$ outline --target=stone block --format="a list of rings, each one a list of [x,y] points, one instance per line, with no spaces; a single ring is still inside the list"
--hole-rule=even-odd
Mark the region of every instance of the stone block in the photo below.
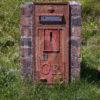
[[[25,46],[29,47],[32,47],[32,38],[21,38],[21,46],[27,47]]]
[[[74,25],[76,27],[77,26],[81,26],[81,16],[72,16],[71,19],[71,24],[72,28]]]
[[[20,29],[21,33],[21,36],[23,36],[27,37],[32,36],[32,31],[33,33],[32,28],[33,27],[21,27],[21,31]]]
[[[28,3],[21,5],[21,14],[28,17],[32,16],[33,12],[33,3],[31,2],[29,3]]]
[[[21,16],[20,23],[20,25],[25,26],[32,26],[32,17],[29,17]]]

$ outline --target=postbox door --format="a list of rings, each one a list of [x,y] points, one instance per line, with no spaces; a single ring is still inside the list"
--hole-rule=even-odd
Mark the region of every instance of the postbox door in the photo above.
[[[63,31],[59,29],[42,29],[38,30],[38,33],[36,41],[36,71],[38,75],[37,75],[39,79],[39,80],[43,81],[47,81],[47,83],[51,84],[56,81],[64,81],[65,77],[66,77],[65,72],[66,74],[65,70],[66,72],[65,64],[66,60],[65,57],[66,59],[65,55],[67,54],[64,54],[65,50],[64,45],[65,41],[64,40],[65,36],[64,31]]]

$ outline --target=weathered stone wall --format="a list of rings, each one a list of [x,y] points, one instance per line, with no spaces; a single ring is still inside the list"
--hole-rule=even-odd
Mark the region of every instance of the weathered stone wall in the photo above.
[[[20,55],[21,59],[20,57],[21,61],[20,59],[21,63],[22,73],[23,78],[28,79],[32,79],[33,77],[33,75],[32,75],[34,71],[33,70],[33,43],[32,45],[33,41],[33,3],[26,3],[22,5],[21,6],[21,13],[20,26],[21,36],[20,45],[21,43],[20,50]]]
[[[81,37],[81,7],[80,3],[75,2],[71,1],[73,2],[69,2],[70,8],[70,77],[71,81],[75,80],[79,80],[80,76],[80,51]]]

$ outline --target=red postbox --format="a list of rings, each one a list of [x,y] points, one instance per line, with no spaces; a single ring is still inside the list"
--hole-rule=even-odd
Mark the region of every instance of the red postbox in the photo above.
[[[21,54],[24,56],[21,56],[21,61],[23,76],[26,78],[31,79],[29,78],[30,76],[32,80],[37,81],[47,82],[48,84],[52,84],[56,82],[67,83],[68,83],[70,79],[74,79],[73,74],[75,77],[79,77],[80,68],[79,61],[80,55],[79,57],[80,49],[79,43],[80,35],[80,27],[81,23],[80,18],[80,4],[75,2],[70,2],[72,3],[29,3],[25,4],[22,6],[21,15],[21,33],[23,33],[21,36]],[[77,65],[73,65],[73,63],[75,64]]]

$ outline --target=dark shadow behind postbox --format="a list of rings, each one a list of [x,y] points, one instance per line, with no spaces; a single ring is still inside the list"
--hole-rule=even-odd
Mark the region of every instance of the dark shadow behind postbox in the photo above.
[[[20,23],[21,37],[21,44],[20,48],[21,60],[22,74],[24,79],[30,79],[34,81],[32,82],[38,81],[47,82],[48,84],[52,84],[58,82],[63,83],[67,83],[71,80],[78,80],[80,76],[80,43],[81,23],[81,7],[80,3],[74,2],[69,2],[67,3],[26,3],[21,6],[21,19]]]

